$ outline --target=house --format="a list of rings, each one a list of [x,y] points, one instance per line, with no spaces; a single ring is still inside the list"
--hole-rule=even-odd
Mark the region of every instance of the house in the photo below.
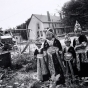
[[[15,38],[19,41],[20,39],[20,37],[25,40],[27,40],[27,29],[16,29],[12,30],[12,33]]]
[[[22,41],[22,36],[18,33],[17,32],[14,36],[14,38],[16,42],[17,43],[21,43]]]
[[[53,16],[49,15],[49,12],[47,12],[47,15],[44,15],[32,14],[28,27],[28,29],[32,29],[30,31],[29,37],[30,35],[30,39],[35,40],[37,40],[39,38],[45,39],[46,37],[45,33],[46,33],[45,29],[46,31],[49,27],[50,28],[54,29],[55,34],[58,34],[56,35],[61,34],[64,32],[64,28],[61,22],[61,20],[59,16]]]

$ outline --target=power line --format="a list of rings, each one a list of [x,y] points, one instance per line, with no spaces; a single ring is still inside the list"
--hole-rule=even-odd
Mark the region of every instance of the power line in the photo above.
[[[1,22],[7,19],[19,14],[25,10],[29,8],[30,7],[26,8],[23,10],[21,10],[21,11],[14,14],[2,20],[0,20],[0,22]]]
[[[5,3],[5,1],[4,2],[0,2],[0,5],[2,5],[4,3],[4,5],[1,7],[4,8],[6,5],[5,4],[7,4],[7,3]],[[13,2],[15,4],[17,1],[16,0],[13,0],[14,2]],[[13,7],[16,5],[13,5]],[[8,8],[10,8],[9,6]],[[5,5],[5,6],[4,6]],[[10,6],[10,5],[9,5]]]

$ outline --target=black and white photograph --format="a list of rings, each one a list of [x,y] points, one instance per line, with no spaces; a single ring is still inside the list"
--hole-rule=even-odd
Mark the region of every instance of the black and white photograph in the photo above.
[[[0,0],[0,88],[88,88],[88,0]]]

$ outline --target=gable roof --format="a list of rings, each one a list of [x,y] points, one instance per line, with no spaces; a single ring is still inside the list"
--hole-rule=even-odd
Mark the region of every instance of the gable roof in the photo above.
[[[46,22],[50,22],[50,21],[48,21],[48,16],[46,15],[42,15],[34,14],[31,16],[34,16],[39,20],[42,22]],[[58,16],[52,16],[50,15],[51,22],[53,21],[54,22],[60,22],[60,17]]]

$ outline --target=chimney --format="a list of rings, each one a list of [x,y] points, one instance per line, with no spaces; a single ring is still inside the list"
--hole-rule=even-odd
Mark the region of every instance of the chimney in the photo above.
[[[49,11],[47,11],[47,17],[49,22],[51,21]],[[50,27],[50,23],[49,24],[49,29]]]
[[[47,15],[48,21],[51,21],[49,11],[47,11]]]
[[[60,14],[60,18],[62,21],[62,13],[60,11],[59,16]]]

